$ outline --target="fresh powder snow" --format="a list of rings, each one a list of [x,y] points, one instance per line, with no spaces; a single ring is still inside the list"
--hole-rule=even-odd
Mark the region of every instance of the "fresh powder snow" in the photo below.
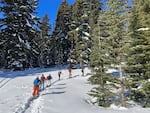
[[[72,78],[68,78],[68,72],[67,68],[63,67],[55,67],[53,68],[49,68],[43,69],[39,68],[35,69],[31,69],[23,71],[15,71],[17,72],[9,71],[0,71],[0,113],[150,113],[150,109],[148,108],[142,108],[139,106],[135,106],[131,108],[125,108],[112,105],[108,108],[106,108],[100,107],[91,103],[92,97],[91,97],[87,94],[91,89],[93,87],[87,80],[90,76],[90,70],[87,68],[85,68],[85,76],[83,77],[80,69],[73,69],[72,72]],[[33,85],[33,81],[36,77],[41,75],[42,74],[46,75],[47,77],[50,73],[52,76],[52,84],[50,87],[46,87],[45,90],[40,92],[40,96],[35,98],[32,97]],[[61,80],[58,80],[58,71],[62,71]]]

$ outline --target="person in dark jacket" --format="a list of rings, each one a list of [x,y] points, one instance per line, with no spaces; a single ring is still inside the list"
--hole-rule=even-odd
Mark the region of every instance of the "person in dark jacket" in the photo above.
[[[84,69],[82,67],[81,71],[83,77],[84,75]]]
[[[58,71],[58,79],[59,81],[62,73],[61,71]]]
[[[47,83],[46,87],[49,87],[51,85],[51,81],[52,77],[50,73],[46,78],[46,83]]]
[[[39,77],[36,77],[33,82],[33,86],[34,84],[33,89],[32,96],[36,96],[34,95],[39,96],[39,88],[40,82]]]

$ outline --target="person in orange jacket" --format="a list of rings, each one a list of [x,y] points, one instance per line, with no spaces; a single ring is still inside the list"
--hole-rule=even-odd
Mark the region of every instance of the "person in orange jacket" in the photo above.
[[[36,77],[33,82],[33,86],[34,84],[33,89],[32,96],[36,96],[34,95],[39,96],[39,88],[40,82],[39,77]]]

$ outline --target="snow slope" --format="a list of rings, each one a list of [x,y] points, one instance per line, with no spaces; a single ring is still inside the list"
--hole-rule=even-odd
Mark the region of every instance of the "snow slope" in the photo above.
[[[81,72],[79,69],[73,70],[72,75],[73,77],[70,79],[68,79],[68,73],[67,69],[63,68],[61,68],[62,73],[61,80],[57,80],[58,78],[57,74],[60,69],[60,68],[55,67],[57,68],[45,69],[33,69],[24,71],[12,72],[6,72],[0,71],[0,113],[128,113],[126,112],[133,113],[150,113],[150,109],[146,108],[134,107],[129,109],[125,108],[121,108],[114,106],[113,106],[109,108],[104,108],[96,106],[93,105],[89,103],[91,97],[89,97],[87,93],[89,92],[92,87],[88,82],[87,80],[90,72],[86,67],[85,72],[88,75],[84,77],[81,76]],[[42,72],[46,77],[49,73],[51,74],[53,78],[51,87],[47,87],[44,91],[40,92],[40,96],[36,98],[32,98],[31,93],[32,93],[33,81],[35,77],[41,75]]]

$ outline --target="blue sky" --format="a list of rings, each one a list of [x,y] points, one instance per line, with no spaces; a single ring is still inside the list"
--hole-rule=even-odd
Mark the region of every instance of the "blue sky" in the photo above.
[[[59,7],[63,0],[39,0],[39,8],[37,9],[38,13],[38,15],[41,19],[46,13],[49,15],[50,19],[50,23],[52,26],[52,28],[55,23],[56,18],[58,10]],[[74,0],[67,0],[70,5],[74,3],[76,1]]]
[[[41,18],[46,14],[48,14],[50,19],[50,23],[52,26],[52,28],[55,23],[56,18],[58,10],[59,7],[63,0],[39,0],[39,3],[37,11],[38,12],[37,16]],[[74,0],[67,0],[70,5],[74,3],[76,1]],[[1,11],[0,14],[0,18],[2,18],[3,17]]]
[[[46,14],[48,14],[50,19],[50,24],[52,25],[52,29],[53,29],[55,22],[58,10],[59,7],[63,0],[39,0],[39,3],[37,11],[38,12],[37,16],[41,18]],[[74,3],[76,1],[74,0],[67,0],[70,5]],[[0,18],[2,18],[2,13],[0,13]],[[128,3],[131,4],[131,2]]]
[[[41,19],[46,13],[49,15],[50,19],[50,23],[52,26],[53,28],[54,26],[57,14],[58,9],[63,0],[39,0],[39,1],[38,15]],[[70,5],[74,3],[76,1],[74,0],[67,0]],[[131,0],[128,0],[129,4],[131,4]]]

